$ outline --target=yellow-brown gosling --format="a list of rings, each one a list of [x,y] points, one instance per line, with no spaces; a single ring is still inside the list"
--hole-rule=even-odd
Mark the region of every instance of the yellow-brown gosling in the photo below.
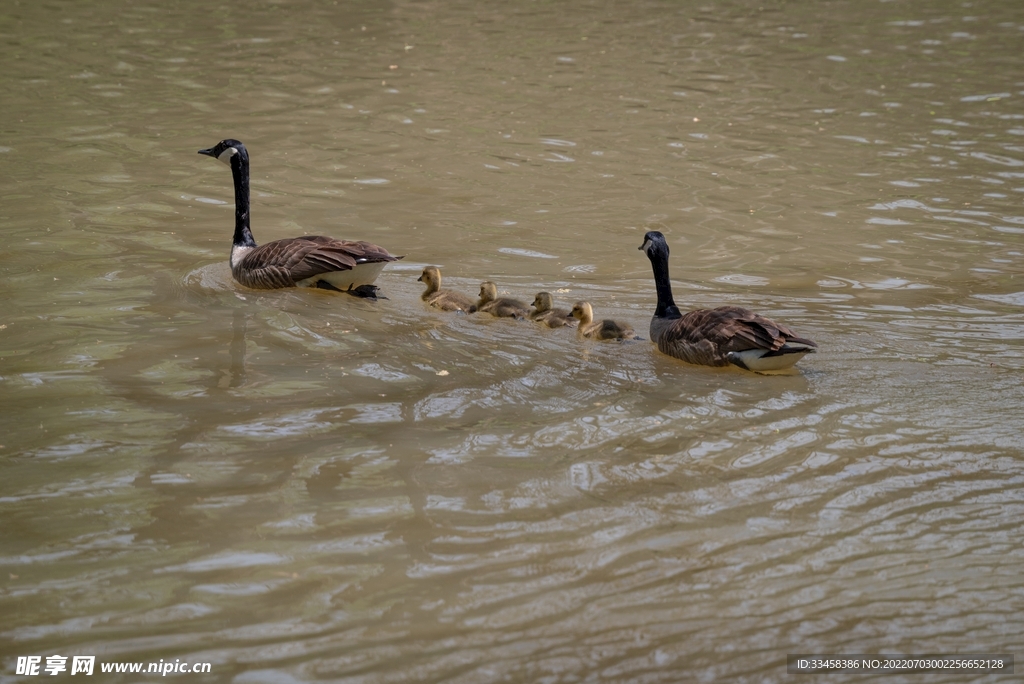
[[[552,328],[575,325],[576,321],[573,317],[571,312],[565,309],[557,308],[553,308],[553,299],[551,294],[547,292],[541,292],[536,295],[532,305],[536,310],[529,314],[531,319]]]
[[[634,330],[629,326],[610,319],[604,319],[600,321],[595,321],[591,304],[585,301],[578,301],[573,307],[572,314],[578,321],[577,336],[600,340],[628,340],[636,337]]]
[[[526,304],[516,299],[497,296],[497,286],[491,281],[486,281],[481,284],[477,311],[490,314],[497,317],[508,317],[520,319],[526,318],[529,312]]]
[[[681,313],[674,303],[668,271],[669,248],[663,234],[657,231],[649,231],[639,249],[644,250],[651,261],[657,294],[657,308],[651,320],[650,337],[661,352],[694,364],[721,366],[732,364],[744,369],[761,372],[789,369],[806,354],[815,352],[816,342],[798,336],[787,327],[741,307],[727,306]]]
[[[250,229],[249,157],[245,146],[237,140],[225,139],[213,147],[198,152],[224,162],[232,169],[235,199],[235,228],[229,265],[234,279],[244,286],[257,289],[272,289],[292,287],[312,287],[345,292],[356,296],[374,299],[381,295],[372,284],[387,263],[403,258],[391,255],[385,248],[368,242],[343,240],[324,236],[304,236],[273,241],[257,246]]]
[[[421,297],[424,302],[443,311],[454,311],[466,313],[473,313],[477,308],[473,301],[467,296],[451,290],[441,290],[441,273],[439,268],[430,265],[424,269],[418,280],[426,285],[426,289]]]

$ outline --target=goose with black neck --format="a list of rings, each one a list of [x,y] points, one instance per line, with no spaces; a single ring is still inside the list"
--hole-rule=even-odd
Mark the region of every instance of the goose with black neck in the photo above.
[[[199,154],[213,157],[227,164],[232,170],[235,198],[235,227],[230,258],[231,271],[235,280],[244,286],[256,289],[273,289],[293,287],[312,287],[343,292],[359,297],[371,299],[383,298],[373,283],[386,264],[402,258],[391,254],[383,247],[364,241],[351,241],[322,236],[304,236],[277,240],[259,245],[255,242],[250,227],[249,157],[246,147],[238,140],[226,138],[213,147],[199,150]]]
[[[789,369],[806,354],[815,352],[817,345],[809,339],[798,336],[789,328],[744,308],[732,306],[695,310],[682,315],[674,302],[668,270],[669,248],[662,232],[652,231],[646,233],[643,244],[638,248],[645,252],[651,261],[657,296],[657,308],[651,320],[650,337],[661,352],[694,364],[713,366],[733,365],[756,372],[769,372]]]

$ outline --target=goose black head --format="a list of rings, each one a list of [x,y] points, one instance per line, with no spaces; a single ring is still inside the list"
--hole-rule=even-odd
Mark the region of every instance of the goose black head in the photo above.
[[[659,251],[663,251],[667,258],[669,251],[667,243],[663,234],[658,231],[648,231],[645,235],[643,244],[638,249],[646,252],[648,256],[652,256],[653,252]]]
[[[199,150],[198,153],[215,158],[230,166],[232,158],[237,155],[242,160],[247,160],[248,158],[246,147],[239,141],[234,139],[225,139],[213,147],[206,149]]]

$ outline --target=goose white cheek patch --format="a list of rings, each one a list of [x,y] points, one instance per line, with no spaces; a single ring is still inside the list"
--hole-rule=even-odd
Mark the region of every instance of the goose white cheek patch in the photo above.
[[[230,161],[232,157],[238,154],[237,148],[233,147],[227,147],[217,158],[224,163],[230,166]]]

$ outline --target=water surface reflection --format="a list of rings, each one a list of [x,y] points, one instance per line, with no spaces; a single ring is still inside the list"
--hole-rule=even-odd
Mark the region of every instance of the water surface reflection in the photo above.
[[[18,655],[97,655],[99,660],[211,662],[216,680],[382,682],[784,680],[785,653],[1007,653],[1021,642],[1022,429],[1024,186],[1019,42],[1024,18],[1015,6],[996,2],[811,6],[671,3],[522,5],[299,2],[235,10],[213,5],[200,23],[189,6],[24,6],[10,16],[1,50],[8,128],[0,142],[7,256],[0,266],[8,295],[0,305],[0,566],[0,661],[11,680]],[[645,331],[655,299],[648,261],[635,249],[648,228],[669,236],[677,299],[688,308],[738,303],[785,321],[822,345],[792,376],[690,367],[655,353],[649,343],[580,343],[570,331],[427,309],[415,278],[428,263],[443,267],[446,287],[473,294],[485,278],[522,300],[548,289],[563,304],[588,298],[601,313]],[[408,256],[378,279],[391,300],[374,303],[313,291],[248,291],[232,283],[227,267],[232,189],[193,150],[231,134],[253,152],[253,229],[258,241],[314,232],[375,241]]]

